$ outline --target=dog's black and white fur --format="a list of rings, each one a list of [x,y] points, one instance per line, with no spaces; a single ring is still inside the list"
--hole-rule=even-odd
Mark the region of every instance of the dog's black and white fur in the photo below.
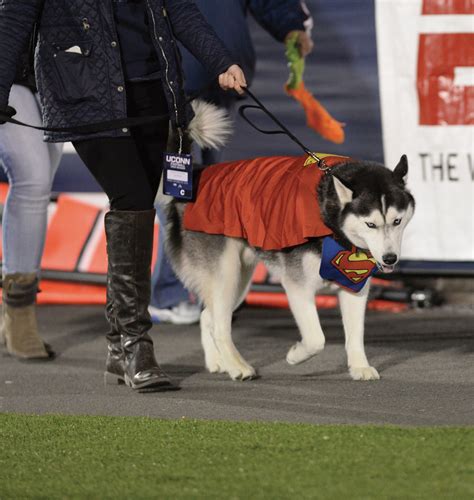
[[[261,251],[248,245],[245,240],[188,231],[181,226],[186,203],[161,197],[160,203],[164,204],[168,215],[166,246],[174,269],[186,286],[197,294],[204,304],[201,320],[201,335],[207,369],[212,373],[228,373],[233,380],[246,380],[256,377],[256,371],[241,355],[232,341],[232,313],[244,300],[249,289],[256,264],[261,259],[272,272],[279,274],[302,338],[289,349],[286,359],[292,365],[306,361],[323,350],[325,341],[314,300],[315,294],[324,285],[319,273],[322,240],[318,239],[283,251]],[[404,186],[408,168],[407,157],[403,156],[393,172],[381,165],[369,162],[358,162],[333,167],[320,184],[318,197],[324,222],[340,240],[371,252],[381,269],[390,273],[399,258],[403,232],[414,211],[414,199]],[[340,289],[339,299],[345,333],[349,372],[353,380],[370,380],[379,378],[378,371],[369,364],[364,350],[364,322],[369,283],[357,294]]]

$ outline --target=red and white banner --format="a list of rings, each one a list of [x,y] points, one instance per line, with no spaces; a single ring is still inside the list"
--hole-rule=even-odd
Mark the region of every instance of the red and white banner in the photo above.
[[[474,261],[474,2],[470,0],[376,0],[377,42],[385,161],[388,166],[394,167],[403,153],[408,155],[410,167],[408,184],[416,199],[417,209],[412,223],[408,225],[403,252],[403,259],[451,261]]]

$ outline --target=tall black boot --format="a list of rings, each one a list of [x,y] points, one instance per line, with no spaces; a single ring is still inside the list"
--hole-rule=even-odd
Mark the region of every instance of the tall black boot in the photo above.
[[[155,358],[152,340],[148,333],[152,325],[148,310],[151,291],[151,266],[155,213],[154,209],[146,211],[111,211],[105,215],[105,226],[107,241],[107,252],[109,261],[108,276],[108,303],[107,314],[111,321],[112,331],[108,336],[109,344],[107,375],[122,379],[121,373],[123,369],[123,381],[130,387],[140,392],[153,392],[179,389],[159,366]],[[117,333],[120,334],[123,357],[120,357],[120,351],[117,342]]]
[[[125,370],[124,359],[124,352],[121,343],[121,336],[114,317],[114,304],[113,293],[111,285],[111,276],[110,264],[109,264],[107,279],[106,318],[111,330],[106,335],[108,349],[106,363],[105,382],[108,383],[117,382],[120,384],[125,384],[124,374]]]

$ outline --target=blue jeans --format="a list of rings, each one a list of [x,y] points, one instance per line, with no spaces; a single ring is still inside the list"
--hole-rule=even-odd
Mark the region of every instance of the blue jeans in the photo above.
[[[44,246],[47,224],[47,211],[50,200],[52,183],[61,158],[63,144],[44,143],[42,132],[10,124],[0,125],[0,162],[8,178],[10,187],[3,214],[2,228],[3,246],[3,275],[18,273],[38,273]],[[42,125],[39,103],[32,91],[23,86],[13,85],[9,102],[17,111],[16,119],[35,125]]]
[[[152,277],[152,284],[151,305],[160,309],[171,308],[177,305],[181,302],[189,300],[189,293],[184,286],[176,276],[167,258],[164,246],[165,234],[163,228],[166,222],[165,215],[158,205],[156,206],[158,218],[160,223],[160,227],[157,262],[156,262]]]

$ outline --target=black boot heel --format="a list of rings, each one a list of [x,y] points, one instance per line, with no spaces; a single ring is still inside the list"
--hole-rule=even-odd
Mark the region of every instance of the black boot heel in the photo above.
[[[150,393],[172,391],[176,391],[181,390],[181,387],[173,384],[165,377],[160,381],[160,377],[152,376],[147,380],[140,382],[139,383],[135,382],[126,375],[125,376],[125,380],[124,382],[127,386],[140,393]]]

